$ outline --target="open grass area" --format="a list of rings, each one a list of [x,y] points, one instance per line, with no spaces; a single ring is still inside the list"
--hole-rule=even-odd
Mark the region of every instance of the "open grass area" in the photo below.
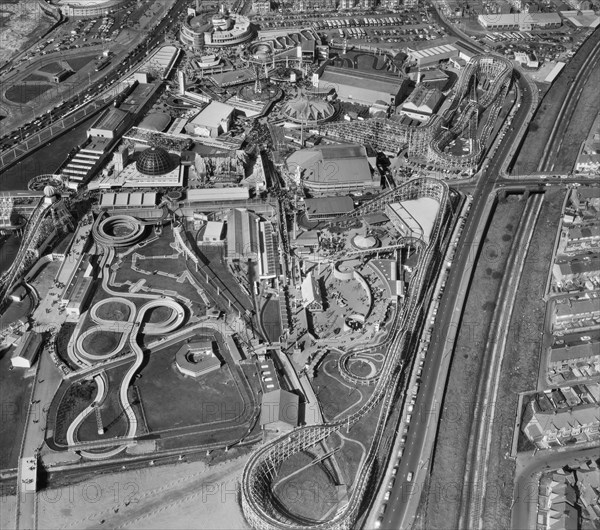
[[[11,365],[10,357],[14,349],[9,348],[0,353],[0,408],[2,416],[2,425],[0,429],[0,469],[16,468],[18,464],[20,445],[29,403],[33,378],[24,378],[25,369],[8,370]]]
[[[294,455],[283,463],[278,475],[279,481],[274,490],[277,500],[291,513],[306,519],[317,521],[323,518],[338,505],[337,490],[332,478],[323,464],[314,464],[307,468],[301,469],[313,461],[314,455],[307,452],[302,452]],[[296,473],[288,478],[284,478],[292,473]]]
[[[148,355],[146,364],[140,369],[141,377],[136,383],[140,392],[150,431],[155,432],[197,425],[201,425],[230,420],[235,423],[244,410],[244,401],[227,365],[223,366],[218,370],[195,379],[183,375],[175,365],[175,354],[183,343],[178,343],[156,353]]]
[[[41,75],[37,73],[32,73],[23,80],[26,81],[37,81],[46,82],[50,80],[47,76]]]
[[[38,84],[20,84],[12,86],[6,90],[5,97],[9,100],[16,103],[27,103],[35,99],[49,90],[55,87],[53,84],[43,83]]]
[[[63,67],[57,62],[53,62],[39,68],[37,69],[41,71],[52,74],[56,74],[62,71]]]
[[[80,70],[93,61],[96,57],[96,55],[85,55],[87,56],[75,57],[69,58],[67,61],[70,67],[76,72]]]
[[[172,315],[173,311],[171,308],[164,306],[160,306],[150,309],[145,315],[146,320],[147,318],[147,322],[154,323],[161,323],[167,321],[170,316]]]
[[[126,321],[129,317],[130,310],[128,306],[123,303],[115,301],[111,301],[100,306],[97,311],[97,316],[102,319],[108,320],[119,321]]]
[[[499,492],[486,502],[483,523],[484,528],[498,527],[503,528],[510,527],[510,511],[512,499],[512,488],[502,485],[512,485],[514,476],[514,461],[503,456],[510,453],[518,403],[518,393],[536,389],[542,339],[540,332],[544,327],[545,307],[544,295],[545,284],[551,263],[554,242],[559,223],[560,212],[565,193],[564,189],[553,188],[545,193],[545,198],[534,232],[532,242],[527,254],[511,320],[501,372],[499,390],[496,400],[496,412],[493,423],[492,439],[488,477],[493,477],[492,491]]]
[[[83,339],[82,343],[83,349],[93,355],[102,355],[113,351],[117,346],[122,337],[122,333],[107,331],[100,331],[92,333]]]
[[[471,425],[474,411],[474,404],[478,379],[482,364],[482,356],[506,263],[525,203],[512,196],[497,204],[477,262],[453,354],[438,432],[428,490],[423,493],[422,504],[424,508],[424,529],[440,529],[457,528],[460,506],[460,498]],[[445,491],[449,484],[454,484],[451,494],[439,496],[439,492]]]
[[[337,368],[337,360],[340,354],[330,351],[319,369],[317,376],[313,379],[313,387],[318,398],[325,420],[330,421],[345,411],[355,410],[367,400],[372,391],[372,387],[368,386],[361,386],[360,389],[351,387],[342,380]]]

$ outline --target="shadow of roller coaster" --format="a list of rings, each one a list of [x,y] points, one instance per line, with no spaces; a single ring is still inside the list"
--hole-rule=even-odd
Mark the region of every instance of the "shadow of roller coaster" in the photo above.
[[[251,456],[244,469],[241,484],[242,507],[245,517],[252,527],[263,530],[290,529],[348,529],[354,526],[369,500],[367,489],[377,478],[380,471],[377,458],[384,443],[384,434],[393,409],[403,391],[404,371],[404,358],[410,353],[424,320],[423,313],[427,306],[426,299],[432,292],[431,284],[443,262],[442,245],[448,241],[447,233],[454,214],[451,193],[443,181],[422,177],[410,181],[365,205],[355,214],[350,214],[349,218],[356,217],[379,201],[392,200],[401,196],[413,197],[434,196],[439,201],[440,207],[431,234],[430,241],[424,251],[409,284],[406,301],[401,311],[396,313],[386,351],[386,355],[372,394],[360,409],[341,419],[319,425],[303,426],[263,446]],[[372,410],[381,400],[382,405],[371,444],[356,474],[347,502],[338,508],[326,521],[308,521],[289,512],[272,491],[283,463],[292,456],[316,445],[343,428],[350,428]]]

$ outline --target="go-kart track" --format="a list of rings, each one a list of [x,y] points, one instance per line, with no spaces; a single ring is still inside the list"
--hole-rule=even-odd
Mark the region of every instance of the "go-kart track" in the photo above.
[[[75,364],[84,367],[90,367],[98,363],[107,361],[119,354],[127,342],[136,359],[122,379],[119,391],[120,406],[125,413],[128,424],[127,432],[123,438],[114,440],[116,444],[106,450],[80,451],[82,456],[94,460],[109,458],[124,450],[137,433],[137,420],[128,396],[128,389],[134,376],[144,360],[144,353],[139,344],[140,335],[164,335],[172,332],[181,326],[185,319],[185,310],[177,301],[164,296],[148,294],[125,293],[113,291],[108,284],[109,275],[106,270],[103,279],[103,289],[112,296],[96,303],[90,310],[90,318],[96,324],[82,333],[78,333],[82,322],[78,324],[75,333],[76,339],[69,342],[68,355]],[[96,242],[103,251],[102,268],[106,269],[113,260],[116,246],[120,248],[131,245],[143,238],[144,224],[131,216],[117,215],[102,220],[98,219],[92,229]],[[106,373],[102,371],[93,377],[97,385],[97,393],[92,403],[76,417],[67,430],[67,442],[69,446],[81,445],[76,438],[78,430],[83,422],[106,399],[108,386]],[[104,333],[120,333],[119,342],[107,352],[89,351],[85,344],[88,337]],[[99,312],[120,306],[127,311],[127,317],[113,319],[101,317]],[[157,308],[168,308],[170,312],[169,316],[161,322],[149,322],[148,313]],[[150,299],[138,309],[129,298]],[[124,229],[129,232],[124,235],[116,234],[116,229]],[[119,311],[117,316],[123,316],[123,311]]]
[[[441,263],[442,250],[448,241],[447,233],[452,217],[451,197],[447,186],[444,182],[433,179],[421,178],[414,179],[384,195],[377,197],[377,201],[391,200],[400,193],[407,193],[411,195],[435,197],[440,205],[429,243],[420,256],[419,264],[411,279],[404,305],[396,314],[390,330],[383,365],[375,377],[369,376],[358,382],[365,384],[374,383],[375,387],[369,399],[355,412],[343,418],[327,423],[302,427],[267,444],[255,452],[249,460],[244,470],[241,486],[242,505],[245,517],[254,528],[274,530],[283,528],[292,529],[348,529],[354,526],[368,502],[368,491],[377,481],[386,457],[384,434],[395,426],[391,419],[399,401],[403,399],[404,374],[403,367],[410,356],[424,319],[424,311],[432,291],[431,282],[435,278]],[[381,399],[383,402],[371,444],[356,474],[346,503],[338,507],[328,520],[310,520],[288,512],[274,492],[274,486],[281,478],[279,472],[284,462],[294,455],[315,446],[343,428],[349,429],[373,409]],[[347,369],[349,359],[344,355],[341,364],[341,373],[351,377]]]

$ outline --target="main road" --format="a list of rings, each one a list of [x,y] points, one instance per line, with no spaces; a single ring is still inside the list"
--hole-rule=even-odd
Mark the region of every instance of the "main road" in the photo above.
[[[452,335],[456,332],[462,313],[478,249],[478,243],[489,212],[489,201],[500,178],[501,170],[521,129],[527,125],[527,116],[533,100],[530,86],[520,73],[515,71],[522,98],[521,106],[514,117],[511,129],[502,141],[491,159],[484,168],[473,192],[473,206],[464,226],[437,314],[435,325],[436,332],[432,335],[422,372],[420,389],[418,393],[403,455],[400,462],[381,527],[388,529],[409,527],[413,522],[419,502],[426,470],[429,466],[432,454],[430,447],[435,439],[442,400],[439,395],[445,387],[451,357],[454,345]],[[415,477],[410,483],[407,479],[410,472]]]

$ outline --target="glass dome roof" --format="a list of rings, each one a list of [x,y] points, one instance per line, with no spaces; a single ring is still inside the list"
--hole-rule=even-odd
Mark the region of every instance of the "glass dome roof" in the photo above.
[[[148,149],[147,149],[141,153],[136,163],[136,167],[139,172],[146,175],[160,175],[168,173],[175,167],[169,154],[165,149],[158,147],[153,147]]]

